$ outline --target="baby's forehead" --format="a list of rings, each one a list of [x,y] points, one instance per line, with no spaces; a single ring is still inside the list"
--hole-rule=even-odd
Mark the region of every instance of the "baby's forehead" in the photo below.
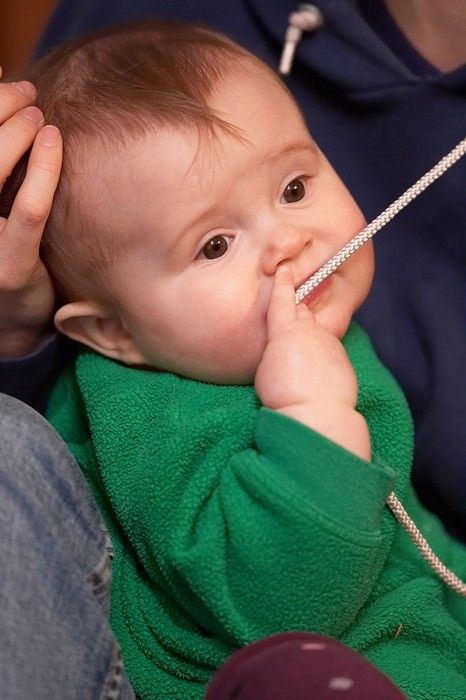
[[[162,204],[168,207],[173,206],[186,178],[194,173],[203,180],[198,185],[206,184],[218,169],[227,169],[232,151],[243,151],[245,156],[259,149],[265,158],[276,148],[275,134],[267,135],[270,129],[275,129],[279,136],[293,129],[302,131],[301,138],[310,137],[296,104],[278,78],[259,61],[249,60],[228,68],[217,82],[208,104],[218,121],[198,121],[194,118],[186,123],[170,124],[146,118],[144,132],[126,133],[120,129],[116,134],[103,132],[76,138],[69,151],[66,168],[73,199],[78,200],[83,214],[99,232],[113,228],[117,231],[122,219],[128,216],[128,209],[134,210],[136,205],[142,208],[152,203],[144,201],[151,192],[150,183],[154,180],[153,197],[156,197],[156,182],[162,176],[165,183],[172,184],[172,199]],[[289,117],[288,123],[256,123],[256,114],[266,121],[270,116],[268,97],[278,112]],[[257,104],[246,104],[238,98],[244,93],[250,102],[255,95]]]

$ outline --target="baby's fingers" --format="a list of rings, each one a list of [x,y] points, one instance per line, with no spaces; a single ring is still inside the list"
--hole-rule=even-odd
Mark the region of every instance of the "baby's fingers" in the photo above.
[[[276,270],[267,316],[268,338],[281,332],[289,327],[292,323],[296,321],[297,313],[295,302],[295,293],[291,269],[286,266],[281,266]]]
[[[304,302],[300,302],[296,307],[296,316],[298,320],[310,320],[315,319],[314,315]]]

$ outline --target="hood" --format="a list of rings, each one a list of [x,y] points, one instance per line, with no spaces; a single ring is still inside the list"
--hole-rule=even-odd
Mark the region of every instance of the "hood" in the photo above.
[[[357,3],[350,0],[315,0],[314,5],[319,8],[323,15],[323,24],[311,33],[304,32],[297,48],[294,63],[294,70],[305,67],[321,80],[323,79],[333,86],[348,93],[376,93],[424,82],[434,82],[447,88],[466,88],[466,66],[461,67],[450,73],[426,76],[418,76],[410,71],[367,23],[358,11]],[[292,0],[284,0],[270,11],[270,0],[249,0],[262,25],[274,41],[283,44],[289,14],[298,8],[299,3]]]

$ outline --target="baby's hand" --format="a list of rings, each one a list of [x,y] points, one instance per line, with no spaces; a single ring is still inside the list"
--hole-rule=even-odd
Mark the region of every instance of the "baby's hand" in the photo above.
[[[276,410],[299,404],[336,402],[344,404],[351,408],[355,407],[357,396],[357,384],[355,375],[341,342],[328,331],[317,323],[313,314],[304,303],[295,305],[295,294],[290,268],[280,267],[276,273],[267,316],[268,342],[261,362],[256,373],[255,382],[256,389],[264,405]]]
[[[357,380],[341,341],[317,323],[313,314],[304,304],[296,305],[291,270],[285,266],[277,270],[267,316],[268,340],[263,356],[255,375],[255,387],[261,401],[267,407],[285,414],[305,424],[346,448],[366,459],[370,459],[370,445],[367,427],[363,417],[355,411],[357,396]]]

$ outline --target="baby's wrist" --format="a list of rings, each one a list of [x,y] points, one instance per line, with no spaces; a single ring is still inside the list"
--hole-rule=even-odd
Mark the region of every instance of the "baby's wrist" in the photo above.
[[[370,461],[371,455],[370,436],[365,418],[351,406],[343,402],[326,400],[320,401],[313,401],[304,403],[294,404],[276,409],[280,413],[300,422],[365,460]]]

